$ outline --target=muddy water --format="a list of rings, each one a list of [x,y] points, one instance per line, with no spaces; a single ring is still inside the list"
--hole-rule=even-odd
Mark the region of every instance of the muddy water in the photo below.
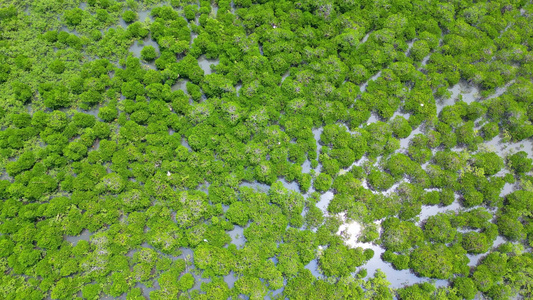
[[[259,192],[266,193],[270,190],[270,186],[266,184],[255,182],[244,182],[240,184],[240,187],[247,187],[256,189]]]
[[[368,82],[371,81],[375,81],[381,74],[381,70],[379,71],[374,75],[366,82],[361,85],[360,89],[361,93],[365,92],[366,90],[367,85],[368,87]]]
[[[141,52],[144,47],[148,46],[152,46],[155,48],[157,55],[156,57],[160,55],[160,51],[159,46],[156,42],[149,37],[140,42],[136,40],[130,47],[129,50],[135,57],[140,58],[141,58]],[[155,70],[157,69],[155,65],[155,60],[153,61],[148,61],[150,62],[142,61],[143,65],[151,69]]]
[[[327,212],[327,208],[330,202],[333,198],[334,196],[333,192],[329,191],[328,191],[320,195],[320,201],[316,203],[316,207],[317,207],[322,210],[326,215]]]
[[[400,139],[400,149],[402,150],[406,150],[408,147],[410,142],[414,137],[415,135],[419,134],[423,134],[423,133],[420,127],[417,127],[416,129],[412,131],[410,135],[406,138],[402,139]]]
[[[211,68],[211,65],[217,65],[219,64],[219,60],[209,59],[205,58],[205,56],[200,56],[198,59],[198,63],[202,70],[204,71],[204,75],[207,75],[215,73],[214,72]],[[179,79],[173,86],[172,84],[171,90],[174,91],[180,89],[187,93],[187,91],[186,84],[191,81],[187,79]],[[237,91],[240,89],[238,87]],[[139,52],[140,54],[140,49]]]
[[[73,236],[65,236],[65,240],[71,243],[72,243],[73,246],[76,246],[79,241],[83,240],[88,242],[90,241],[90,237],[94,234],[89,231],[90,230],[85,229],[79,234],[81,235]]]
[[[475,254],[467,254],[468,259],[471,261],[467,264],[472,267],[477,265],[480,261],[480,260],[486,256],[493,250],[499,247],[502,244],[506,242],[505,239],[499,236],[498,236],[494,242],[491,248],[492,250],[490,250],[486,253],[480,254],[473,255]]]
[[[419,223],[416,225],[421,225],[421,223],[429,218],[429,217],[434,216],[440,213],[444,213],[452,211],[453,212],[458,212],[462,207],[460,204],[458,198],[460,197],[457,195],[455,195],[455,201],[450,204],[450,205],[442,207],[443,206],[433,205],[429,206],[427,205],[422,205],[422,207],[421,211],[419,215]]]
[[[180,89],[187,93],[186,84],[190,81],[187,79],[181,79],[171,87],[171,90],[174,91]]]
[[[466,82],[462,81],[449,89],[451,96],[447,99],[441,99],[437,101],[437,113],[439,113],[445,106],[452,105],[457,101],[461,100],[469,104],[476,101],[485,101],[485,100],[501,96],[514,81],[509,82],[505,86],[496,88],[495,93],[491,95],[486,98],[481,98],[480,91],[477,87],[469,85]]]
[[[198,62],[200,66],[204,72],[205,75],[208,75],[214,73],[212,69],[211,70],[211,65],[218,65],[219,63],[218,59],[208,59],[204,56],[203,55],[198,58]]]
[[[231,243],[237,246],[237,249],[241,249],[244,245],[246,241],[246,238],[245,238],[243,233],[244,229],[243,227],[236,225],[235,225],[233,230],[227,232],[227,233],[232,239]]]

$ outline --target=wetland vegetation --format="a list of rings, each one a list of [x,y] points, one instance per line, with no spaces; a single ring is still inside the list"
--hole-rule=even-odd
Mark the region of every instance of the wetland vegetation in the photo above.
[[[337,0],[33,0],[2,0],[0,10],[0,299],[406,299],[531,299],[533,295],[533,123],[533,4],[524,0],[469,1]]]

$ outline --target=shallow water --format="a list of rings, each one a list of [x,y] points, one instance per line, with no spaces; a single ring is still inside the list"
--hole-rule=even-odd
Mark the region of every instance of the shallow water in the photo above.
[[[219,7],[217,6],[216,2],[213,2],[214,6],[213,4],[212,7],[210,15],[214,16],[212,17],[215,18],[216,18],[218,11]]]
[[[394,269],[391,264],[383,261],[380,256],[386,251],[378,245],[356,242],[358,233],[361,228],[355,228],[350,232],[349,223],[341,226],[340,231],[345,230],[356,235],[346,240],[347,244],[353,247],[359,247],[373,249],[375,253],[374,257],[362,267],[367,269],[369,277],[374,275],[375,271],[379,269],[385,273],[393,288],[400,288],[406,285],[410,285],[423,282],[434,282],[437,287],[448,286],[448,280],[434,280],[427,278],[421,278],[417,276],[409,270],[405,270],[399,271]],[[458,212],[462,207],[456,194],[456,199],[451,205],[443,207],[439,206],[423,206],[419,215],[419,225],[430,216],[449,211]],[[320,196],[320,201],[315,205],[319,208],[327,215],[327,208],[334,195],[331,191],[327,191]],[[412,132],[408,138],[400,139],[401,147],[400,151],[405,150],[408,146],[410,140],[417,134],[423,133],[421,129],[417,129]],[[510,149],[528,149],[531,154],[532,145],[530,141],[521,141],[523,142],[511,144]],[[317,259],[305,266],[318,278],[322,276],[317,269],[318,265]],[[487,253],[479,255],[468,255],[470,261],[469,265],[475,265],[480,258]],[[473,89],[465,91],[468,98],[474,99],[477,92]],[[502,147],[504,145],[498,143],[499,137],[486,144]],[[390,189],[382,194],[389,194],[394,192],[399,183],[397,183]],[[509,193],[513,185],[505,185],[503,194]],[[313,132],[318,142],[321,130],[315,129]],[[494,244],[495,247],[503,242],[503,238],[499,237]],[[362,183],[364,187],[368,189],[365,179]],[[360,164],[364,159],[351,165]],[[456,95],[461,90],[457,86]],[[317,141],[317,146],[320,151],[321,146]],[[369,123],[375,121],[371,119]],[[503,152],[500,149],[499,153]]]
[[[318,267],[318,263],[317,259],[313,259],[310,263],[305,266],[306,269],[310,270],[313,275],[317,278],[321,278],[323,277],[321,273],[319,272]]]
[[[505,85],[506,86],[496,88],[495,93],[486,98],[487,99],[489,99],[501,96],[502,94],[506,92],[508,87],[512,85],[514,82],[514,80],[512,80]]]
[[[151,15],[151,10],[144,10],[146,11],[142,11],[138,12],[138,20],[141,22],[143,22],[147,20],[148,18],[148,21],[154,21],[154,19]]]
[[[307,159],[302,165],[302,173],[310,173],[311,167],[311,161]]]
[[[182,90],[186,93],[187,93],[187,91],[186,84],[190,81],[187,79],[179,79],[178,82],[173,85],[172,84],[171,90],[173,91],[181,89]]]
[[[430,57],[431,57],[431,52],[430,54],[423,58],[421,62],[421,68],[422,68],[427,65],[427,63]]]
[[[533,142],[528,139],[517,142],[511,142],[503,143],[502,139],[499,135],[491,140],[483,144],[491,151],[497,153],[500,157],[504,158],[508,155],[521,151],[527,152],[529,158],[533,158]]]
[[[154,283],[152,287],[148,287],[145,285],[141,283],[137,283],[136,282],[135,287],[141,288],[143,296],[148,298],[149,300],[150,296],[150,292],[154,291],[159,289],[159,284],[157,280],[154,280]]]
[[[502,244],[506,242],[506,241],[503,237],[499,236],[498,236],[494,242],[491,248],[488,252],[480,254],[467,254],[467,258],[468,257],[470,261],[469,260],[468,266],[472,267],[476,266],[479,262],[491,252],[497,248]]]
[[[284,289],[284,288],[283,286],[282,288],[275,290],[270,293],[272,293],[272,297],[269,296],[266,296],[265,299],[271,299],[276,296],[282,293]],[[287,284],[287,279],[284,279],[284,286]]]
[[[439,99],[436,101],[437,113],[438,115],[442,109],[446,106],[452,105],[462,97],[462,101],[463,101],[469,104],[479,99],[479,91],[476,87],[468,86],[464,82],[460,82],[449,89],[451,96],[446,99]]]
[[[369,125],[373,123],[375,123],[379,121],[379,116],[375,113],[371,113],[370,118],[368,119],[366,124]]]
[[[142,43],[136,40],[134,42],[130,47],[129,50],[135,57],[140,58],[141,58],[141,52],[144,47],[149,46],[153,46],[156,51],[158,57],[160,53],[159,45],[153,40],[149,37],[142,41]],[[155,61],[156,60],[148,62],[142,61],[143,65],[147,66],[150,68],[156,70]]]
[[[84,228],[80,234],[81,235],[73,236],[65,236],[65,240],[71,243],[72,243],[73,246],[76,246],[79,241],[83,240],[88,242],[90,241],[90,237],[95,233],[91,233],[89,230],[85,229]]]
[[[182,138],[181,143],[181,145],[186,147],[189,151],[192,151],[192,149],[188,143],[187,139],[186,138]]]
[[[461,99],[468,104],[469,104],[475,101],[484,101],[493,98],[498,97],[505,93],[508,87],[514,83],[514,81],[509,82],[505,86],[496,88],[495,93],[483,99],[480,94],[480,91],[477,87],[470,85],[463,81],[462,81],[449,89],[451,96],[447,99],[439,99],[436,104],[437,104],[437,113],[439,113],[445,106],[452,105],[457,101]]]
[[[366,279],[372,278],[378,269],[382,271],[386,274],[388,280],[393,288],[400,288],[405,286],[423,282],[434,281],[437,287],[446,286],[448,285],[447,280],[434,280],[427,278],[419,277],[409,270],[397,270],[392,267],[392,264],[385,262],[381,259],[381,255],[385,252],[385,249],[378,245],[371,243],[362,243],[357,241],[359,235],[362,228],[360,224],[356,222],[349,222],[341,226],[337,235],[344,231],[345,241],[348,246],[355,248],[359,247],[365,249],[372,249],[374,252],[374,256],[364,265],[358,268],[358,270],[365,269],[368,271]],[[381,222],[377,221],[376,223],[378,226]]]
[[[240,226],[236,225],[234,225],[234,229],[230,231],[227,231],[227,233],[232,239],[231,243],[237,246],[237,249],[241,249],[244,245],[246,241],[246,239],[243,234],[244,228]]]
[[[224,280],[228,285],[228,286],[231,290],[233,288],[235,283],[238,279],[233,271],[232,271],[227,275],[223,276]]]
[[[257,182],[242,182],[240,185],[240,187],[248,187],[256,189],[259,192],[268,193],[269,189],[270,191],[270,187],[269,185]]]
[[[408,46],[406,51],[405,52],[406,55],[408,55],[410,50],[412,47],[414,43],[414,40],[410,40],[412,41],[407,42],[407,46]]]
[[[419,134],[423,134],[423,133],[420,127],[415,128],[417,129],[412,130],[412,131],[408,137],[403,139],[399,139],[400,141],[400,150],[407,150],[410,142],[414,137],[415,135]]]
[[[405,286],[414,284],[418,283],[434,281],[431,279],[417,276],[409,270],[395,270],[390,263],[386,263],[381,259],[381,255],[386,251],[379,246],[373,244],[369,244],[365,245],[365,249],[371,249],[375,252],[373,258],[369,260],[366,264],[361,267],[367,269],[368,273],[366,279],[374,276],[375,272],[379,269],[386,274],[388,280],[391,284],[391,288],[400,288]],[[434,280],[435,286],[439,287],[443,287],[448,285],[448,280]]]
[[[361,85],[360,89],[361,93],[365,92],[366,90],[367,85],[368,87],[368,82],[370,81],[374,81],[380,76],[382,71],[380,70],[367,81]]]
[[[321,127],[319,128],[313,129],[312,132],[316,142],[317,148],[317,158],[319,157],[320,151],[322,147],[322,146],[319,141],[320,141],[320,137],[323,131],[323,128]],[[321,170],[321,164],[319,164],[315,169],[315,170],[317,173],[318,174]]]
[[[515,184],[513,184],[505,183],[505,184],[500,194],[500,197],[503,197],[513,192],[515,188],[514,189]]]
[[[316,203],[316,206],[321,209],[324,213],[327,213],[327,208],[330,202],[334,197],[334,196],[333,192],[329,191],[328,191],[320,195],[320,201]]]
[[[370,32],[366,34],[360,42],[361,43],[365,43],[368,39],[370,35]]]
[[[101,121],[101,120],[98,116],[100,106],[98,105],[97,105],[88,110],[78,109],[78,112],[91,115],[95,117],[97,121]]]
[[[281,82],[283,83],[284,80],[289,76],[290,76],[290,70],[288,71],[282,75]]]
[[[213,73],[213,70],[211,69],[211,65],[218,65],[219,63],[218,59],[208,59],[203,55],[198,58],[198,62],[200,66],[204,72],[205,75],[208,75]]]
[[[290,183],[285,180],[285,178],[283,178],[279,181],[281,181],[283,185],[286,189],[294,191],[300,193],[300,191],[298,183],[295,181],[290,182]]]
[[[429,206],[427,205],[422,205],[422,209],[419,215],[419,220],[420,220],[419,224],[424,221],[428,219],[429,217],[434,216],[440,213],[444,213],[449,211],[458,212],[462,207],[459,202],[456,194],[456,200],[451,204],[447,206],[443,206],[443,207],[436,205]]]
[[[190,290],[201,290],[201,286],[203,282],[207,283],[211,282],[211,279],[209,278],[203,278],[201,274],[201,271],[197,270],[194,271],[196,272],[191,272],[195,280],[195,283],[192,289]]]

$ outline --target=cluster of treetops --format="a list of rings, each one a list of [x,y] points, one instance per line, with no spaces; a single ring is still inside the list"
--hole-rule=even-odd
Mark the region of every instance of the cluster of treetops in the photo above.
[[[152,299],[234,299],[243,295],[258,300],[283,288],[273,299],[471,299],[478,295],[492,299],[533,298],[533,194],[532,159],[525,151],[498,153],[484,144],[497,138],[506,143],[528,140],[533,134],[533,5],[524,0],[471,1],[337,0],[214,0],[128,1],[112,0],[3,0],[0,11],[0,299],[100,299],[105,296],[144,299],[142,286],[155,288],[147,295]],[[449,285],[437,288],[430,281],[392,290],[384,273],[368,274],[363,266],[374,254],[372,250],[348,247],[338,232],[341,213],[363,225],[360,241],[376,243],[386,249],[381,258],[398,270],[411,269],[417,276],[448,280]],[[460,98],[437,112],[437,103],[451,96],[449,89],[461,81],[479,88],[481,100],[467,103]],[[458,198],[462,208],[419,220],[422,205],[448,206]],[[227,231],[244,226],[245,245],[235,246]],[[129,52],[131,45],[153,39],[159,47],[145,46],[137,58]],[[315,205],[326,190],[335,193],[325,213]],[[200,56],[219,61],[207,75],[197,61]],[[316,278],[305,266],[316,258],[322,277]],[[242,186],[244,181],[270,185],[268,192]],[[477,265],[469,266],[469,255],[484,254]],[[299,191],[286,189],[282,181],[298,183]],[[504,185],[513,184],[514,192],[501,196]],[[67,241],[87,231],[89,240]],[[400,149],[400,140],[412,136],[407,149]],[[506,240],[500,247],[491,248],[498,235]],[[232,273],[237,279],[233,286],[223,280]],[[508,89],[499,97],[489,97],[505,85]],[[172,87],[186,80],[186,91]],[[194,251],[192,256],[180,255],[185,247]],[[149,17],[140,20],[139,13],[150,9]],[[318,142],[312,130],[323,128]],[[301,167],[308,162],[312,168],[309,172]],[[379,120],[367,122],[373,113]]]

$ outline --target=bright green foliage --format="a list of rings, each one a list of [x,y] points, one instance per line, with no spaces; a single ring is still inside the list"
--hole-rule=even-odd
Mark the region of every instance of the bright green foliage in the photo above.
[[[519,152],[513,154],[507,157],[507,165],[515,172],[519,174],[525,173],[530,171],[532,166],[533,159],[528,158],[527,153],[523,151],[519,151]]]
[[[149,45],[150,46],[145,46],[141,51],[141,56],[143,60],[150,61],[154,60],[157,56],[157,54],[156,50],[153,46]]]
[[[0,299],[145,299],[262,299],[266,296],[293,299],[531,299],[533,227],[533,181],[529,139],[533,136],[532,5],[526,1],[457,2],[419,1],[390,2],[370,1],[173,0],[169,1],[43,0],[35,1],[7,1],[0,11]],[[450,285],[437,289],[427,278],[409,286],[391,276],[392,286],[381,271],[369,275],[364,265],[370,259],[419,276],[447,280]],[[345,242],[355,240],[384,247],[381,258],[372,249],[352,248]],[[361,234],[346,239],[350,230],[339,233],[341,224],[361,225]],[[468,255],[480,255],[477,266],[468,266]],[[138,55],[131,53],[133,45],[145,45]],[[507,242],[493,249],[496,238],[505,238]]]
[[[453,285],[457,290],[459,296],[461,296],[466,299],[474,299],[474,298],[477,293],[477,289],[472,279],[471,278],[463,277],[456,277],[453,281]]]
[[[365,259],[362,252],[363,252],[361,248],[351,249],[343,245],[333,246],[327,248],[323,253],[319,260],[321,268],[326,276],[332,276],[339,277],[346,276],[351,273],[355,271],[355,267],[362,265]]]
[[[49,67],[51,71],[57,74],[60,74],[64,72],[65,70],[65,66],[64,62],[58,59],[53,61],[52,62]]]
[[[476,168],[483,169],[485,175],[493,175],[499,172],[503,168],[504,164],[503,160],[496,153],[492,152],[487,152],[483,153],[479,153],[473,156],[473,164]]]
[[[382,234],[381,238],[383,246],[387,249],[395,252],[399,252],[407,250],[419,244],[422,240],[422,231],[413,223],[405,221],[401,221],[396,218],[389,218],[383,222],[384,231]]]
[[[413,46],[410,51],[410,54],[415,61],[420,61],[428,55],[430,51],[430,48],[428,44],[425,40],[418,40],[413,43]]]
[[[180,287],[178,288],[182,291],[184,291],[188,290],[193,287],[195,282],[194,278],[190,273],[186,273],[179,279],[178,283]]]
[[[452,225],[450,221],[450,216],[445,214],[437,214],[437,215],[429,217],[426,221],[424,225],[424,232],[427,238],[434,242],[442,243],[447,244],[453,242],[457,234],[457,230]]]
[[[122,14],[122,17],[126,23],[130,23],[134,21],[138,18],[138,16],[134,11],[128,10]]]
[[[65,11],[64,16],[64,18],[67,24],[70,25],[78,25],[81,23],[83,16],[83,10],[79,8],[75,8],[75,9]]]
[[[384,191],[390,189],[394,183],[394,180],[391,175],[387,174],[389,173],[373,170],[369,173],[368,178],[369,183],[373,189],[378,190]]]
[[[386,251],[383,255],[383,260],[389,262],[391,262],[393,266],[396,270],[402,270],[409,269],[409,260],[410,260],[409,256],[405,255],[398,255],[394,253],[391,251]]]
[[[330,175],[324,173],[320,173],[315,180],[314,185],[315,189],[320,192],[324,192],[328,190],[331,186],[332,183],[332,179]]]
[[[389,122],[393,131],[393,133],[396,137],[401,139],[406,138],[410,135],[412,129],[408,122],[404,117],[400,116],[397,116]]]
[[[487,236],[481,233],[473,232],[469,232],[465,234],[464,234],[462,238],[462,246],[467,252],[472,253],[483,253],[487,252],[487,251],[490,246]]]
[[[413,271],[422,276],[433,278],[444,279],[449,278],[454,274],[462,274],[466,275],[468,272],[468,267],[466,263],[468,259],[465,254],[465,250],[460,247],[454,247],[450,248],[443,244],[436,244],[431,246],[425,246],[415,249],[411,254],[409,264]]]
[[[399,299],[405,300],[408,299],[432,299],[430,298],[434,295],[436,288],[432,284],[426,283],[420,283],[422,284],[417,284],[407,287],[398,290],[398,295]]]

